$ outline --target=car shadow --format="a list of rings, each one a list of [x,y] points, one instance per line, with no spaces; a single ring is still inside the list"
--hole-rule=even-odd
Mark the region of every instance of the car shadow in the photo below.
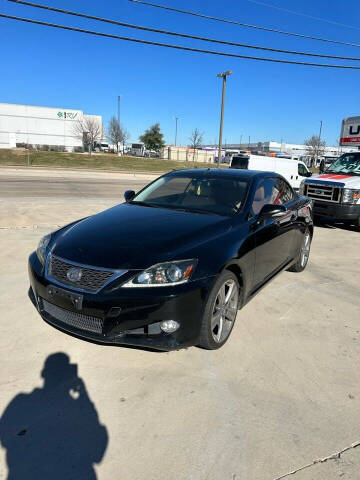
[[[5,450],[8,469],[8,480],[62,480],[75,478],[79,480],[97,480],[94,464],[101,462],[108,444],[108,430],[99,422],[98,413],[87,392],[84,381],[78,376],[77,364],[70,363],[68,355],[64,353],[55,353],[47,357],[41,375],[44,381],[43,386],[28,393],[19,393],[8,404],[0,420],[0,443]]]
[[[313,224],[317,227],[328,229],[339,229],[348,231],[359,232],[359,228],[355,226],[348,223],[343,223],[334,221],[330,221],[325,219],[316,219]]]

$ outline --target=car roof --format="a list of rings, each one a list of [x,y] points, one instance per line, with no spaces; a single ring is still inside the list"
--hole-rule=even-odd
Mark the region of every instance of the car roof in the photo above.
[[[179,175],[177,176],[187,175],[203,177],[205,176],[211,178],[237,178],[252,179],[258,177],[281,176],[274,172],[252,170],[242,169],[227,169],[209,168],[207,169],[192,169],[176,170],[168,173],[167,175]]]

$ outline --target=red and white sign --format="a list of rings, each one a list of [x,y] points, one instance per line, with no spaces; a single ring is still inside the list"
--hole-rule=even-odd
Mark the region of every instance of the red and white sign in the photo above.
[[[360,146],[360,116],[355,117],[348,117],[343,120],[342,125],[340,140],[340,146]]]

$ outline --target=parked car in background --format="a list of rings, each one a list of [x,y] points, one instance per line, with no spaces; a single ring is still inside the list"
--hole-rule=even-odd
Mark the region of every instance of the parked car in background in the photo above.
[[[238,311],[283,269],[300,272],[307,266],[313,230],[310,201],[297,195],[285,179],[275,173],[244,170],[195,169],[171,172],[157,179],[138,193],[131,191],[125,193],[126,202],[98,214],[72,223],[43,238],[37,249],[29,258],[30,298],[44,320],[62,331],[106,344],[129,344],[168,350],[194,345],[209,349],[216,349],[222,346],[230,336]]]
[[[251,155],[244,155],[234,156],[231,161],[230,168],[235,169],[243,169],[263,171],[273,171],[283,176],[295,190],[298,190],[303,179],[312,175],[306,166],[302,161],[297,161],[275,157],[267,157],[249,154]]]
[[[300,187],[300,194],[309,197],[313,202],[314,215],[321,217],[353,224],[360,229],[360,152],[358,153],[348,153],[341,156],[331,164],[324,174],[312,177],[303,181]]]

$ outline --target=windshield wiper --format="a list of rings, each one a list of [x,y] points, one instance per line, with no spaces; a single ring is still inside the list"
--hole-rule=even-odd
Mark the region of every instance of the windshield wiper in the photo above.
[[[202,210],[203,209],[189,208],[179,206],[169,205],[165,205],[164,208],[167,208],[172,209],[177,211],[188,212],[192,213],[205,214],[209,215],[210,214],[214,214],[214,212]]]
[[[161,208],[161,206],[160,205],[148,203],[140,201],[131,201],[127,203],[129,203],[135,205],[147,207],[157,208]]]

